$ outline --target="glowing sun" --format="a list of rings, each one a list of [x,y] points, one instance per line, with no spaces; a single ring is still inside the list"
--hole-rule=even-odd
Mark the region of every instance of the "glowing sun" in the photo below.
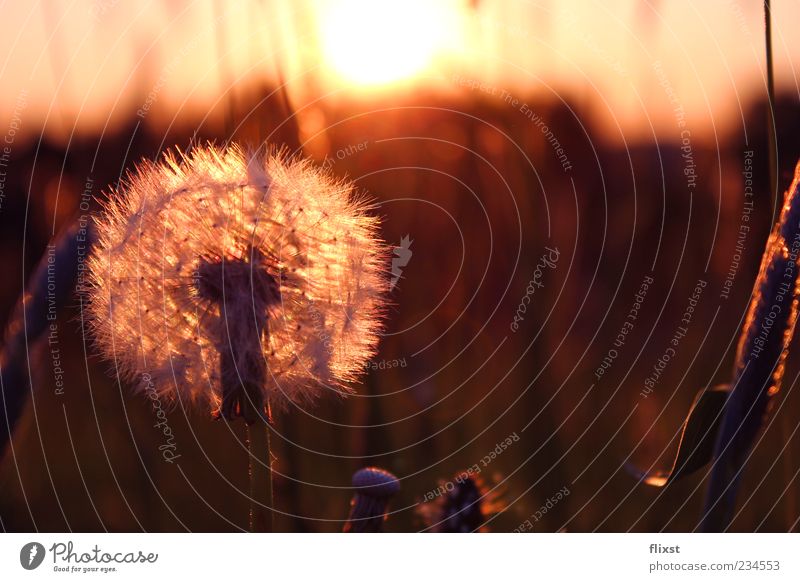
[[[320,20],[323,55],[330,68],[337,76],[357,85],[374,86],[405,80],[425,72],[450,39],[457,19],[453,9],[440,2],[421,0],[337,0],[329,3]]]

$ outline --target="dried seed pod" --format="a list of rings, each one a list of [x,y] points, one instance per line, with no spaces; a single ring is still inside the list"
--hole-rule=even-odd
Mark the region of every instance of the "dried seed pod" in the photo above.
[[[355,493],[351,503],[351,508],[348,520],[343,529],[347,533],[381,532],[386,516],[388,506],[390,499],[400,491],[399,481],[392,473],[376,467],[367,467],[354,473],[352,483]]]

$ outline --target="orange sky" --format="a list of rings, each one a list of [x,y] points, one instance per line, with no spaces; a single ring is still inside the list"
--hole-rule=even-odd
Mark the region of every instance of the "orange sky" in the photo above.
[[[582,104],[592,106],[598,118],[610,128],[620,126],[627,140],[647,137],[653,125],[657,132],[675,131],[674,107],[683,107],[696,136],[724,127],[754,95],[763,92],[763,31],[761,3],[730,0],[642,1],[403,0],[334,0],[226,2],[83,0],[38,3],[4,2],[0,22],[0,82],[0,132],[19,126],[30,132],[45,126],[50,135],[63,137],[72,132],[98,132],[141,111],[153,120],[170,120],[186,108],[207,109],[229,85],[237,91],[253,78],[274,78],[276,62],[282,66],[291,96],[299,103],[306,99],[381,98],[422,86],[465,96],[481,92],[502,102],[502,96],[569,95]],[[800,0],[775,0],[774,41],[779,89],[798,95],[796,62],[800,63],[800,38],[789,28],[800,21]]]

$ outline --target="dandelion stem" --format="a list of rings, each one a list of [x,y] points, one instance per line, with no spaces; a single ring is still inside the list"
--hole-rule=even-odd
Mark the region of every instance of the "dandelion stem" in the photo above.
[[[227,261],[211,261],[201,257],[198,265],[197,290],[200,296],[219,303],[222,322],[218,344],[222,398],[219,415],[229,421],[241,416],[248,425],[249,465],[251,507],[250,512],[250,529],[254,532],[272,532],[272,492],[271,457],[269,437],[270,423],[269,407],[264,394],[264,388],[268,379],[268,367],[262,351],[269,334],[268,309],[280,300],[279,283],[268,273],[262,256],[251,249],[249,260],[231,259]]]
[[[264,419],[260,419],[248,426],[248,439],[250,458],[250,497],[251,501],[250,514],[250,530],[255,533],[273,532],[273,521],[272,508],[273,504],[272,481],[272,460],[270,446],[270,429],[269,422]]]

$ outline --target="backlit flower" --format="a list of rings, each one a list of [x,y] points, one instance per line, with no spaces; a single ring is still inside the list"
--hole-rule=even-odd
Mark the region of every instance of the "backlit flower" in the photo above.
[[[377,237],[378,219],[368,213],[368,202],[354,195],[352,183],[332,178],[305,162],[278,155],[247,155],[239,148],[198,147],[187,154],[167,154],[161,163],[145,162],[111,198],[97,222],[98,242],[89,260],[91,291],[90,313],[93,331],[104,354],[113,360],[122,374],[139,382],[140,388],[194,402],[208,403],[228,418],[244,415],[246,401],[258,407],[310,401],[328,387],[342,394],[375,351],[381,320],[383,295],[388,286],[385,269],[386,249]]]

